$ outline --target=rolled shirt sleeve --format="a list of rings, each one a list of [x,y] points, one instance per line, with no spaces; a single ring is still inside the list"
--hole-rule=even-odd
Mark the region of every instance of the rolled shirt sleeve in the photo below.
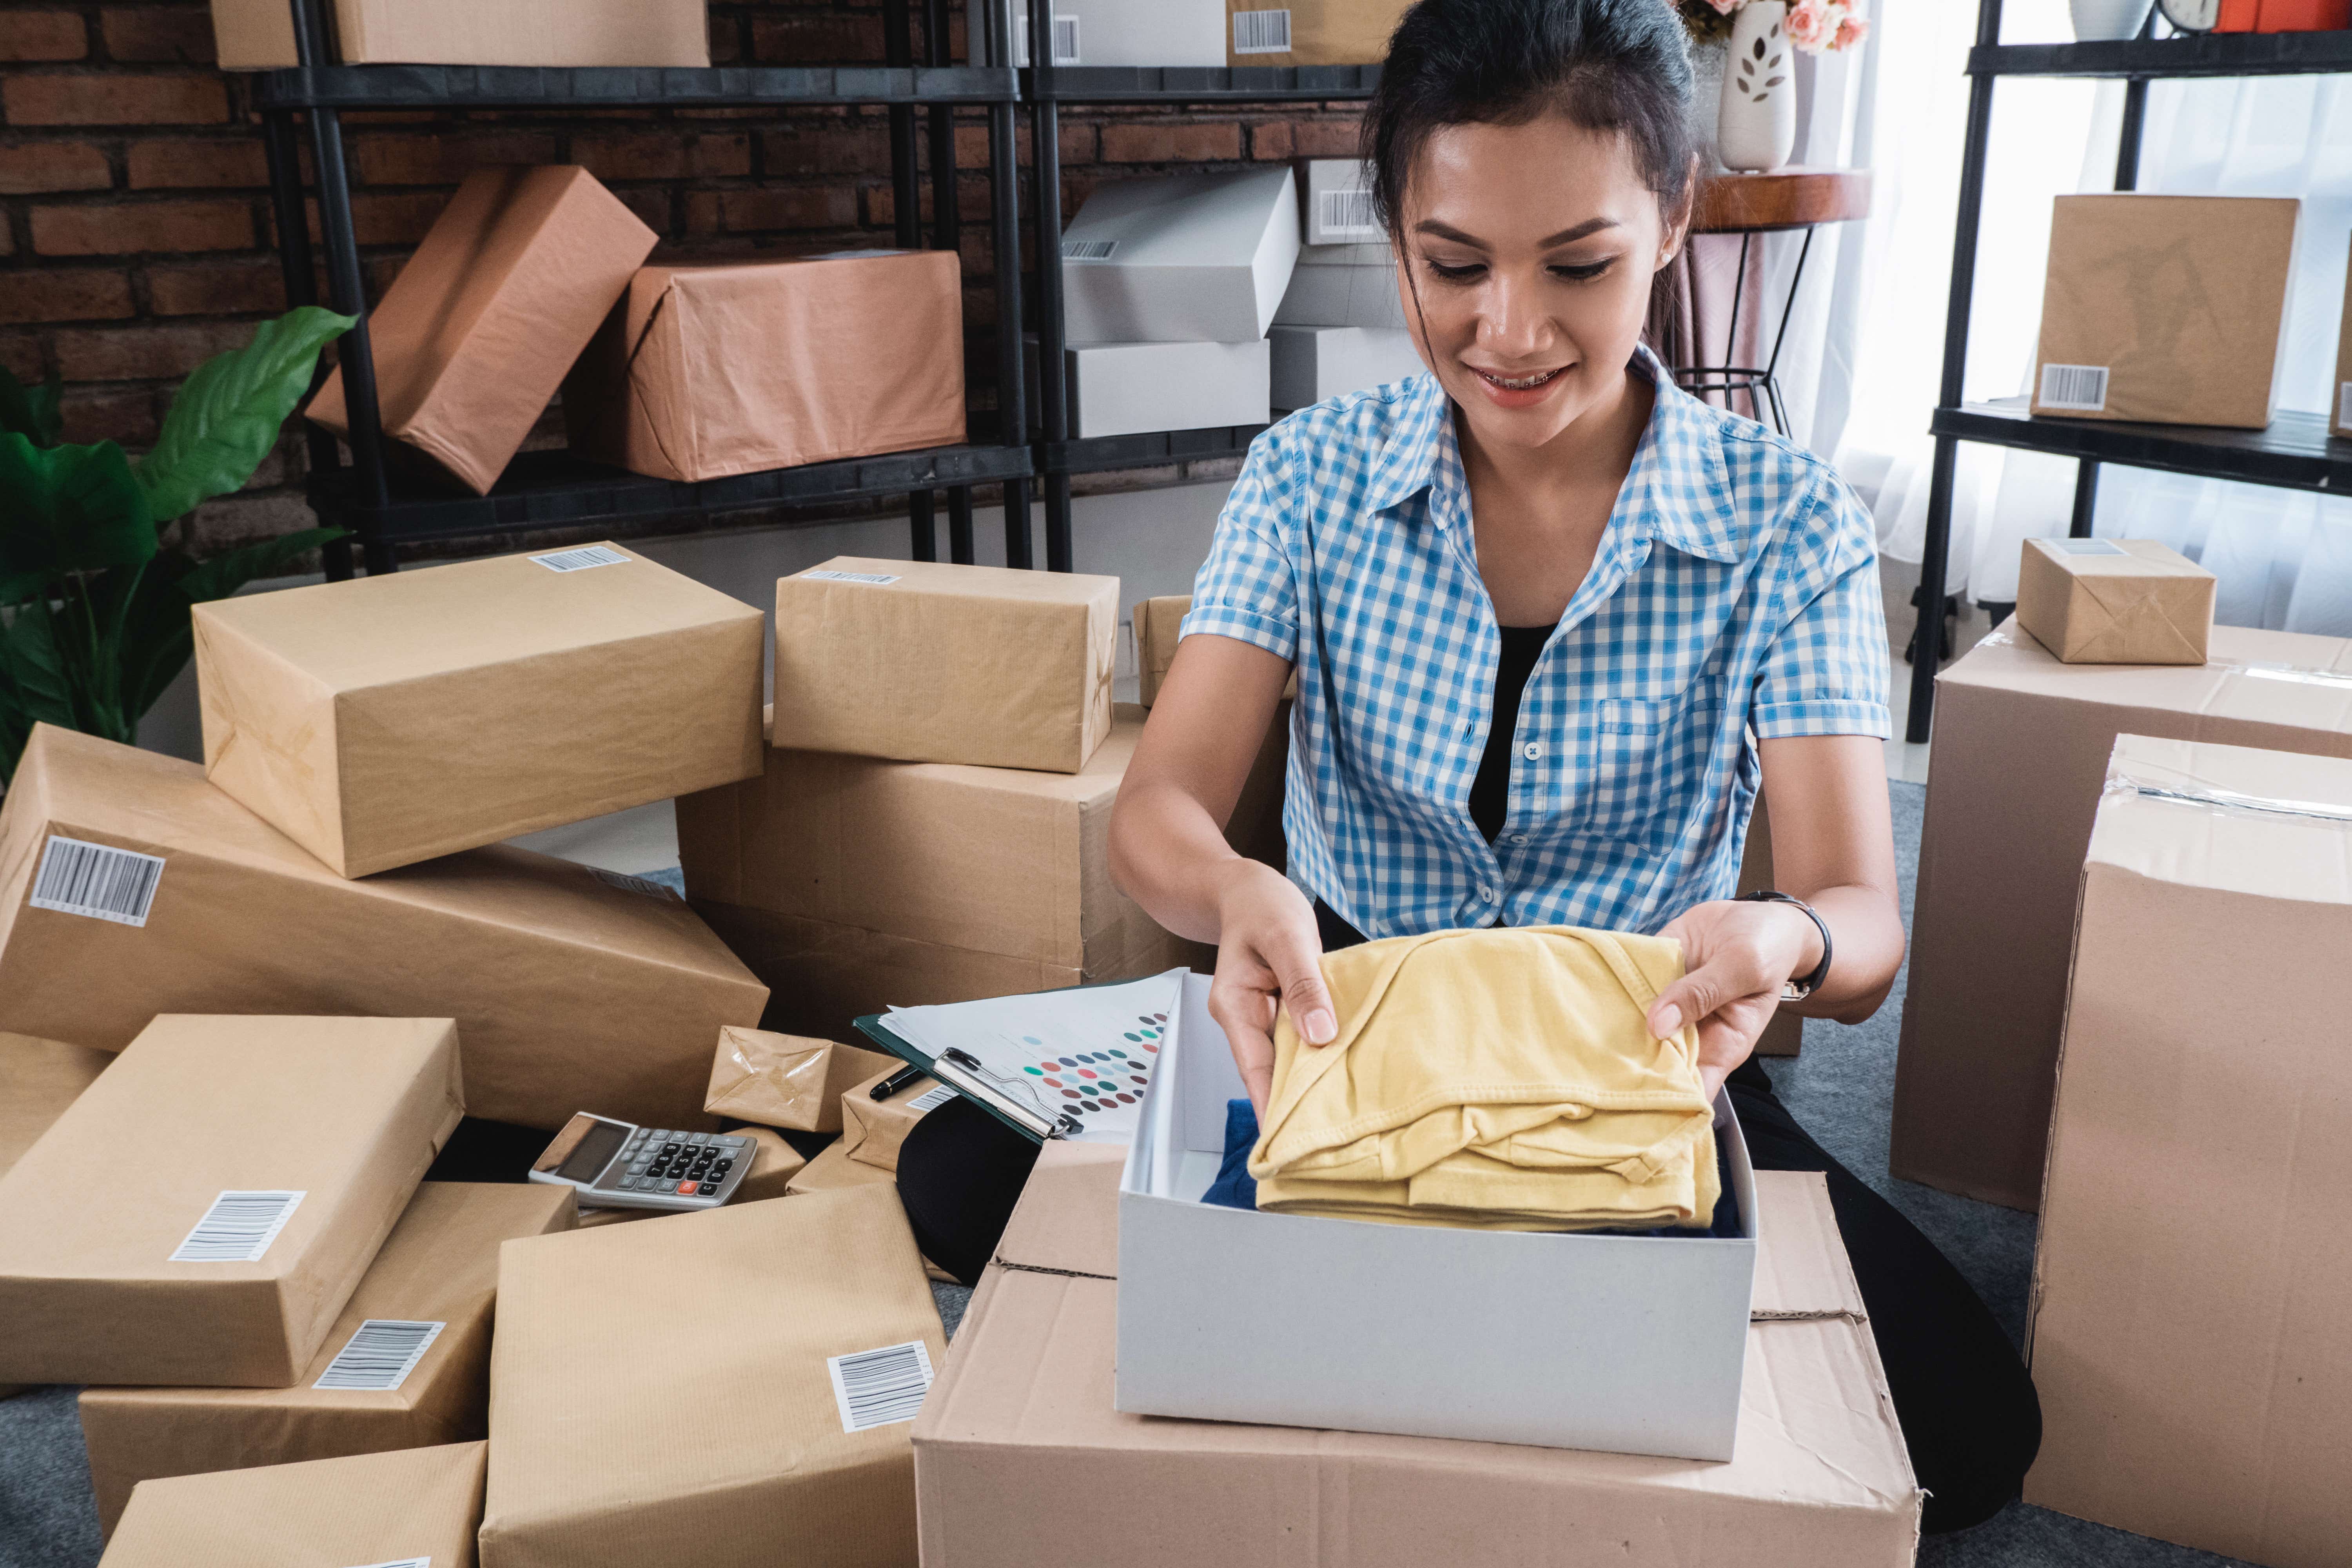
[[[1288,662],[1297,658],[1298,598],[1291,554],[1285,543],[1285,521],[1296,498],[1296,484],[1271,432],[1256,438],[1220,518],[1208,556],[1196,575],[1191,607],[1180,627],[1180,638],[1203,633],[1226,637],[1255,646]]]
[[[1798,528],[1805,536],[1789,558],[1789,616],[1763,656],[1757,678],[1749,722],[1759,740],[1840,734],[1891,737],[1892,726],[1886,695],[1890,667],[1872,519],[1840,481],[1825,475],[1814,506]]]

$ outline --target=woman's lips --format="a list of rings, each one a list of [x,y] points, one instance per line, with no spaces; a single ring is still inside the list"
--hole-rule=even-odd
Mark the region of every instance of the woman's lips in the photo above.
[[[1505,376],[1474,366],[1467,366],[1477,378],[1486,395],[1496,405],[1506,408],[1520,408],[1531,406],[1546,400],[1551,387],[1570,367],[1561,366],[1517,377]]]
[[[1558,367],[1519,377],[1508,377],[1471,367],[1482,379],[1501,389],[1511,391],[1530,390],[1543,384],[1560,374],[1565,367]]]

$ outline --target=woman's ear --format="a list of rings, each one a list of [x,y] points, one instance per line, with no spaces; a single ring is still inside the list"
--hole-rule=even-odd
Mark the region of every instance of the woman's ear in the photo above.
[[[1681,197],[1673,209],[1661,211],[1664,226],[1655,268],[1662,270],[1675,258],[1687,240],[1689,226],[1693,218],[1703,173],[1698,157],[1695,153],[1690,162]]]

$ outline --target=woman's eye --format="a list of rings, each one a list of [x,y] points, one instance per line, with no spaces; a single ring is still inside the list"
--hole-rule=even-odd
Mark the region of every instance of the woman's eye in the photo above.
[[[1468,262],[1452,266],[1425,257],[1425,263],[1431,271],[1441,279],[1455,282],[1469,281],[1485,272],[1485,264],[1480,262]]]
[[[1562,264],[1549,268],[1555,275],[1571,281],[1581,282],[1593,280],[1602,276],[1615,264],[1615,257],[1595,262],[1573,265]]]

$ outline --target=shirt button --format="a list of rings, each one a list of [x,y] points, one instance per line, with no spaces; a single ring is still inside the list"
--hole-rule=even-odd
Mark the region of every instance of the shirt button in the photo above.
[[[1522,748],[1522,753],[1525,758],[1531,761],[1539,760],[1543,754],[1544,749],[1540,742],[1530,742]]]
[[[1523,846],[1528,842],[1528,837],[1524,834],[1516,834],[1509,837],[1509,842],[1516,846]]]
[[[1492,903],[1495,900],[1495,890],[1488,885],[1481,884],[1475,889],[1476,897],[1481,903]]]

